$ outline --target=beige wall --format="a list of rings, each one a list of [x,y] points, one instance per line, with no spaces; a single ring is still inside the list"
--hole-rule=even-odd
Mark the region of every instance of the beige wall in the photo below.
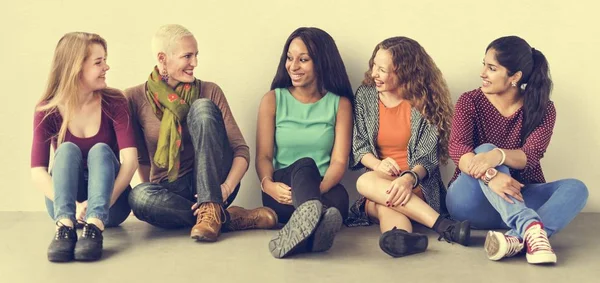
[[[154,63],[149,44],[152,34],[161,24],[178,23],[190,29],[197,36],[200,53],[196,77],[218,83],[227,95],[234,114],[254,156],[256,111],[260,98],[269,88],[284,41],[293,30],[300,26],[317,26],[329,32],[336,39],[355,90],[358,86],[374,46],[387,37],[402,35],[418,40],[431,55],[445,75],[455,101],[462,92],[476,88],[481,83],[478,76],[485,47],[491,41],[500,36],[514,34],[521,36],[546,55],[550,63],[555,86],[552,98],[556,104],[558,117],[552,142],[542,163],[548,180],[573,177],[583,180],[591,191],[586,211],[600,212],[600,195],[595,192],[600,186],[595,162],[600,156],[600,116],[596,110],[600,101],[597,90],[599,27],[598,16],[590,6],[593,1],[406,1],[402,0],[350,1],[307,0],[301,1],[162,1],[148,0],[137,6],[128,1],[76,1],[32,0],[2,1],[3,14],[0,18],[0,76],[4,106],[0,112],[1,185],[0,210],[44,210],[42,194],[31,186],[29,170],[33,106],[44,89],[54,48],[59,38],[68,31],[85,31],[98,33],[108,41],[110,70],[108,74],[109,85],[121,89],[144,82]],[[252,165],[245,178],[237,204],[253,207],[260,204],[258,180]],[[344,181],[349,190],[355,194],[353,183],[357,175],[349,172]],[[444,169],[447,178],[453,166]]]

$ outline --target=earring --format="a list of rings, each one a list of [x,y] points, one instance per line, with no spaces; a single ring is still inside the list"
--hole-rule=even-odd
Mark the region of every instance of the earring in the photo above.
[[[161,72],[160,70],[161,80],[166,83],[167,81],[168,83],[168,78],[169,78],[166,68],[162,68]]]
[[[513,81],[511,84],[514,88],[515,87],[517,86],[516,82]]]
[[[525,90],[527,85],[528,84],[523,83],[525,84],[521,84],[520,87],[521,90]]]

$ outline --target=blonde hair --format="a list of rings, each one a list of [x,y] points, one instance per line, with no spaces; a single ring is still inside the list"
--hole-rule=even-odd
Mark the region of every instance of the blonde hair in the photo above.
[[[406,99],[410,101],[412,106],[418,110],[430,124],[436,126],[438,133],[439,140],[438,149],[438,155],[442,164],[446,164],[449,157],[448,147],[450,132],[450,126],[453,113],[453,109],[450,97],[450,92],[441,72],[438,68],[433,60],[419,43],[412,39],[405,37],[393,37],[385,40],[376,46],[369,62],[369,68],[362,83],[371,86],[375,85],[374,80],[371,76],[371,72],[376,54],[381,49],[389,51],[391,53],[396,75],[400,83],[406,90]]]
[[[177,24],[167,24],[169,25],[164,25],[159,28],[153,37],[152,42],[152,48],[153,56],[155,56],[159,53],[162,52],[166,54],[170,54],[172,46],[181,38],[193,35],[189,30],[182,26]]]
[[[90,55],[91,47],[95,44],[100,44],[107,52],[107,45],[105,40],[97,34],[81,32],[72,32],[64,35],[59,41],[56,47],[47,84],[46,90],[37,104],[36,111],[41,112],[46,112],[44,119],[57,111],[59,106],[63,109],[61,114],[63,119],[60,129],[57,135],[57,146],[64,141],[68,123],[70,122],[73,115],[73,110],[80,104],[80,98],[79,93],[81,85],[81,73],[83,68],[83,64]],[[99,94],[114,97],[118,97],[122,96],[118,90],[110,89],[105,89],[98,92]]]

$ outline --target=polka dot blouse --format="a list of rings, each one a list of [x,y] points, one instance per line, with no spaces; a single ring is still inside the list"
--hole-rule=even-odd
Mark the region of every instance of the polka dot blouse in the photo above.
[[[452,125],[449,146],[449,153],[451,158],[457,166],[455,173],[450,183],[458,176],[460,172],[458,165],[461,156],[469,152],[473,152],[476,147],[485,143],[490,143],[504,149],[522,149],[527,157],[526,167],[521,170],[511,169],[512,177],[526,184],[531,183],[544,183],[545,179],[541,167],[540,162],[550,142],[556,118],[556,111],[554,105],[550,100],[547,106],[546,113],[538,127],[533,130],[523,143],[520,136],[523,120],[523,112],[521,108],[509,117],[505,117],[491,104],[479,88],[465,93],[457,100]]]

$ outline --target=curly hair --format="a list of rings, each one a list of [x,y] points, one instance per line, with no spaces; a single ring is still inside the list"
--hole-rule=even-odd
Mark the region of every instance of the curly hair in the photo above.
[[[371,71],[373,67],[375,55],[381,49],[389,51],[392,55],[395,74],[396,74],[400,85],[405,89],[405,99],[423,115],[426,120],[437,128],[439,138],[438,155],[442,164],[446,164],[449,157],[448,147],[453,109],[450,96],[450,92],[441,72],[438,68],[433,60],[426,52],[422,46],[415,40],[405,37],[392,37],[383,41],[376,46],[369,61],[369,69],[365,73],[363,84],[371,86],[376,85],[371,75]]]

